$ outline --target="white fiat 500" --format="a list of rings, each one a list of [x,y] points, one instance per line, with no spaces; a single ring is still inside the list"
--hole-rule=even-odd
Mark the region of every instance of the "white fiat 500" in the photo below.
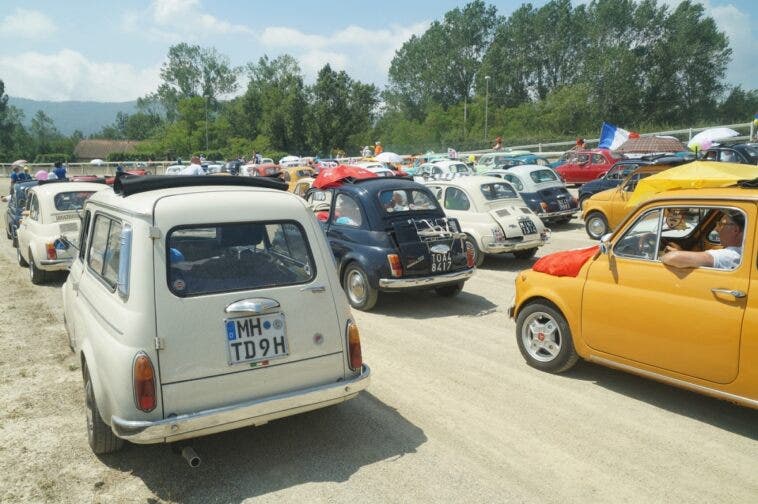
[[[480,266],[487,254],[513,253],[517,258],[530,258],[536,253],[537,249],[549,240],[550,230],[545,227],[542,222],[525,204],[510,183],[496,177],[472,176],[445,181],[430,181],[426,184],[436,196],[448,216],[454,217],[459,221],[462,231],[469,235],[476,246],[476,264]]]
[[[89,445],[96,454],[117,451],[125,440],[139,444],[171,442],[247,426],[261,425],[278,418],[335,404],[354,397],[369,384],[370,369],[362,361],[359,334],[342,290],[325,236],[303,199],[285,191],[286,185],[268,178],[156,176],[118,179],[113,190],[97,193],[84,207],[80,239],[68,245],[78,251],[63,291],[65,321],[72,348],[81,360],[86,398]]]
[[[44,181],[28,190],[25,209],[17,231],[17,259],[20,266],[29,268],[31,281],[36,285],[47,281],[49,272],[66,271],[72,263],[73,254],[64,248],[61,237],[74,238],[79,232],[79,212],[88,198],[96,192],[108,188],[104,183],[80,182],[70,182],[62,180]]]

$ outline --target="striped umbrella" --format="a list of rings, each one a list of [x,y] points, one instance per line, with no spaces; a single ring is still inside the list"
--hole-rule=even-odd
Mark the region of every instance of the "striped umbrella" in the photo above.
[[[617,150],[626,153],[654,153],[677,152],[686,150],[683,144],[677,138],[666,136],[642,136],[637,138],[631,138],[623,143]]]

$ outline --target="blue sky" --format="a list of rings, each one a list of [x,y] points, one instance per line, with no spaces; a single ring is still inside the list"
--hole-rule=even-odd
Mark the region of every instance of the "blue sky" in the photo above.
[[[141,0],[100,1],[0,0],[0,78],[11,96],[43,100],[128,101],[155,90],[159,82],[159,69],[171,45],[182,42],[214,47],[237,65],[256,61],[265,54],[274,57],[288,52],[297,58],[308,82],[312,82],[318,69],[328,62],[333,68],[346,70],[353,78],[383,87],[386,83],[387,71],[394,53],[411,35],[423,33],[431,21],[441,19],[445,12],[467,2],[445,0],[319,1]],[[758,0],[704,0],[706,11],[730,38],[735,57],[727,72],[727,82],[751,89],[758,87]],[[524,2],[504,0],[487,2],[497,7],[499,14],[507,15]],[[679,0],[663,0],[674,6]],[[545,1],[536,0],[533,4],[542,5]]]

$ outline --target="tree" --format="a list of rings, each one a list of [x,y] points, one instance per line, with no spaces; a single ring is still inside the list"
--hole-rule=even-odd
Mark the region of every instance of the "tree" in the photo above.
[[[179,100],[200,96],[206,99],[211,110],[216,110],[218,97],[237,91],[237,77],[242,68],[231,66],[228,57],[217,52],[215,48],[203,48],[197,45],[190,45],[186,43],[181,43],[170,47],[167,60],[162,66],[160,75],[163,82],[157,91],[157,96],[166,111],[167,117],[171,120],[175,119]],[[147,95],[145,102],[153,101],[153,96]]]
[[[392,61],[389,72],[389,89],[391,94],[395,95],[394,102],[407,109],[407,117],[422,118],[423,110],[428,103],[435,102],[445,107],[469,100],[475,79],[485,53],[491,42],[499,21],[495,6],[486,6],[482,0],[475,0],[462,8],[456,8],[446,13],[442,22],[435,21],[423,35],[413,37],[398,50]]]
[[[41,153],[50,152],[54,142],[60,138],[60,134],[57,129],[52,119],[39,109],[32,119],[30,130],[32,139],[37,153]]]

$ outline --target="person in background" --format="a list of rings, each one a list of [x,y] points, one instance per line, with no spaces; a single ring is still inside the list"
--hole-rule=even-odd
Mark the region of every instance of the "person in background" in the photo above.
[[[20,167],[17,165],[13,165],[11,174],[10,175],[10,187],[12,188],[14,184],[21,181],[20,178]]]
[[[580,137],[581,138],[577,138],[576,143],[574,147],[574,150],[585,150],[587,147],[586,143],[584,139]]]
[[[192,156],[190,164],[179,172],[179,175],[205,175],[206,173],[202,168],[200,158],[197,156]]]
[[[24,182],[33,180],[32,176],[31,176],[29,167],[24,165],[23,172],[19,173],[19,180],[20,182]]]
[[[34,179],[38,181],[47,180],[48,178],[48,172],[44,170],[39,170],[35,175]]]
[[[376,142],[375,143],[374,154],[375,156],[381,154],[383,151],[383,149],[380,142],[378,141]]]
[[[502,138],[501,136],[497,136],[495,140],[495,145],[493,146],[493,150],[500,151],[498,150],[502,150]]]
[[[365,158],[369,157],[371,154],[371,150],[369,146],[367,145],[362,149],[361,154],[361,156]]]
[[[59,162],[55,162],[54,167],[52,171],[57,179],[63,179],[67,178],[67,174],[66,169],[63,165],[62,162],[58,161]]]

